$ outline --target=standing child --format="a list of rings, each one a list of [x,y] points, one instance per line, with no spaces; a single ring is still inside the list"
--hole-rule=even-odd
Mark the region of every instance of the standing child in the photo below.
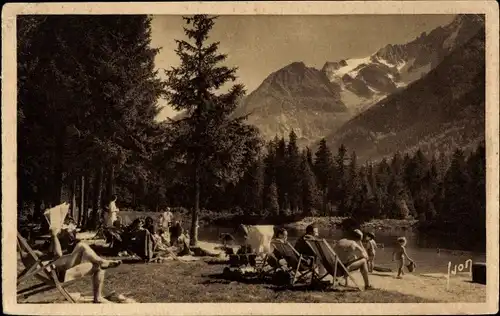
[[[366,248],[368,256],[368,260],[367,263],[369,272],[372,273],[374,268],[374,260],[376,252],[377,245],[375,240],[375,236],[373,233],[369,232],[366,235],[367,244]]]
[[[393,261],[396,260],[398,264],[398,270],[397,279],[401,279],[404,274],[405,258],[409,260],[412,264],[414,262],[413,261],[408,255],[405,247],[407,242],[405,237],[400,237],[397,239],[398,245],[396,248],[393,253]]]

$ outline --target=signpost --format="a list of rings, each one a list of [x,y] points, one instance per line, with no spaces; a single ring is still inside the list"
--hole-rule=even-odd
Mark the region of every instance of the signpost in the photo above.
[[[450,279],[451,275],[457,275],[457,269],[459,273],[467,269],[469,269],[468,275],[472,278],[472,259],[465,260],[465,264],[462,264],[454,265],[453,270],[451,260],[448,264],[448,269],[447,278],[446,289],[449,290],[450,283]]]

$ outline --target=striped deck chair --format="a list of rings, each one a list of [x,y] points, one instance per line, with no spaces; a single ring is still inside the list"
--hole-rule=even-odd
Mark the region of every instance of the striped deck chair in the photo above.
[[[29,245],[26,240],[18,232],[17,239],[17,246],[21,256],[21,260],[25,268],[17,277],[17,288],[24,281],[31,277],[34,277],[42,282],[28,288],[17,291],[17,297],[27,297],[38,293],[47,291],[55,288],[63,295],[65,299],[71,303],[77,303],[66,290],[64,287],[77,280],[71,280],[65,281],[59,279],[55,268],[50,261],[42,261],[35,252]]]
[[[287,271],[292,279],[291,282],[291,286],[298,282],[306,282],[309,277],[311,281],[314,277],[314,271],[313,258],[305,257],[300,254],[289,242],[285,242],[278,240],[272,240],[271,243],[272,248],[279,254],[279,256],[287,262],[288,270]]]
[[[337,277],[342,277],[351,279],[358,288],[363,292],[363,288],[359,286],[350,273],[346,267],[341,261],[333,249],[328,243],[325,239],[311,239],[305,241],[316,255],[317,262],[320,262],[324,267],[327,272],[323,275],[316,275],[316,281],[320,281],[330,274],[333,278],[333,288],[335,288],[337,284]]]

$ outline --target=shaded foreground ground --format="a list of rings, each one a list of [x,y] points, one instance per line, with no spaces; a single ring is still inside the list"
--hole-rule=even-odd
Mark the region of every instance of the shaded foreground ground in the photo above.
[[[221,273],[224,266],[219,264],[212,265],[204,262],[186,262],[170,261],[165,263],[137,264],[125,264],[108,272],[105,283],[105,292],[116,291],[143,303],[208,302],[270,302],[277,303],[281,302],[314,303],[382,303],[387,302],[414,303],[435,302],[435,300],[383,290],[373,290],[360,292],[352,288],[341,288],[337,291],[307,291],[303,288],[288,290],[280,289],[272,285],[259,282],[249,282],[245,283],[226,280],[222,278]],[[55,290],[41,294],[36,294],[18,303],[64,303],[62,296]],[[91,277],[86,277],[67,287],[69,293],[78,292],[85,296],[91,296]]]

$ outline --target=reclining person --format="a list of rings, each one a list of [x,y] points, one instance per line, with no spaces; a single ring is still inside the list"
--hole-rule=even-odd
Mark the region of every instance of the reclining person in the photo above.
[[[365,284],[365,289],[370,289],[374,288],[370,284],[369,280],[368,263],[368,255],[365,249],[362,245],[363,234],[359,229],[354,230],[352,238],[344,238],[340,240],[334,245],[333,249],[338,256],[340,260],[346,267],[349,272],[353,271],[360,270],[362,276]],[[347,276],[345,276],[346,286],[347,284]]]
[[[274,249],[271,256],[268,258],[270,264],[275,267],[281,267],[286,266],[286,259],[282,257],[282,255],[275,249]],[[277,230],[276,235],[273,239],[280,242],[285,243],[287,242],[288,233],[286,229],[285,228],[281,228]]]
[[[314,257],[315,255],[312,249],[307,245],[306,240],[308,240],[316,238],[320,235],[318,229],[314,223],[306,227],[306,231],[304,235],[298,239],[295,245],[295,249],[301,254],[304,256]]]
[[[62,282],[79,278],[91,273],[93,277],[93,299],[94,303],[103,303],[108,301],[102,297],[102,292],[105,270],[109,268],[117,267],[122,261],[107,260],[97,255],[93,249],[87,244],[81,241],[76,244],[70,253],[64,255],[58,236],[59,232],[51,228],[51,247],[52,257],[50,254],[42,259],[50,259],[54,260],[52,264],[55,268],[58,279]]]
[[[313,263],[310,258],[316,257],[316,255],[306,242],[308,240],[319,238],[319,229],[314,222],[306,227],[306,231],[304,235],[298,239],[295,245],[295,249],[304,257],[309,265]],[[327,272],[323,265],[320,263],[318,263],[316,272],[320,275],[322,275]]]

